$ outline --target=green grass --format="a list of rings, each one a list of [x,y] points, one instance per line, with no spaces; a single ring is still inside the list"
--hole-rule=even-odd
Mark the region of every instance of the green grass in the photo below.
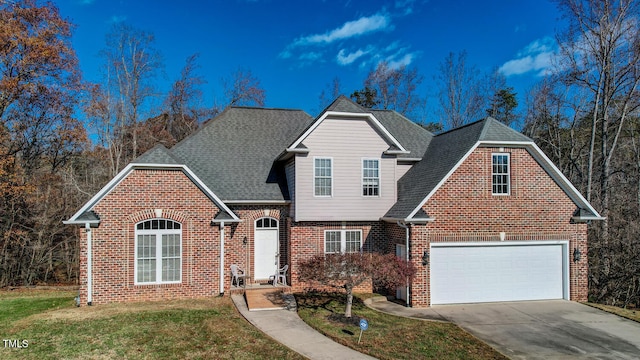
[[[640,309],[627,309],[619,307],[613,306],[594,303],[587,303],[587,305],[594,307],[607,312],[612,313],[625,318],[639,322],[640,322]]]
[[[85,358],[108,359],[117,358],[140,359],[146,358],[183,359],[303,359],[300,355],[275,342],[250,325],[237,311],[229,298],[215,298],[196,300],[107,305],[76,308],[73,301],[74,294],[53,291],[36,295],[17,296],[0,294],[0,336],[4,339],[28,340],[28,348],[6,348],[0,342],[0,359],[72,359]]]
[[[365,306],[361,298],[354,297],[352,321],[343,318],[345,300],[343,294],[314,294],[308,293],[295,295],[298,302],[298,312],[302,319],[317,330],[336,341],[353,349],[380,359],[506,359],[503,355],[455,325],[450,323],[426,321],[404,318],[382,313]],[[357,323],[361,317],[369,321],[369,329],[364,332],[359,345],[358,340],[361,331]]]

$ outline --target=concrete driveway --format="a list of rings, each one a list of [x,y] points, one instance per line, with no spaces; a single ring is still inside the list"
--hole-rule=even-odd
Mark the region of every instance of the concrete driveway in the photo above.
[[[455,323],[509,357],[515,359],[640,359],[640,324],[578,303],[559,300],[557,301],[541,301],[479,304],[447,305],[433,306],[432,310],[446,319]]]

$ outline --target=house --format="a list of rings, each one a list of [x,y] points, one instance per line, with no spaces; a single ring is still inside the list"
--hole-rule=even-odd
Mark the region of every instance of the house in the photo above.
[[[290,264],[289,283],[296,292],[306,287],[298,278],[297,262],[316,254],[346,251],[384,251],[408,257],[419,269],[411,286],[397,290],[397,296],[416,308],[437,304],[552,299],[583,301],[587,299],[587,222],[602,218],[532,140],[490,117],[435,136],[394,111],[365,109],[341,95],[316,118],[297,110],[231,107],[171,149],[158,145],[129,164],[65,223],[81,225],[81,300],[83,304],[199,297],[223,294],[231,289],[229,265],[236,264],[245,269],[250,282],[266,281],[283,264]]]

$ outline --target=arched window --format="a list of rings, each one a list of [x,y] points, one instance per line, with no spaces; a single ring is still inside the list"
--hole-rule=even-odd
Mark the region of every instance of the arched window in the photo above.
[[[276,219],[272,218],[261,218],[257,220],[256,221],[255,227],[260,229],[267,228],[278,228],[278,222]]]
[[[135,284],[177,283],[181,282],[181,249],[182,227],[180,223],[169,219],[151,219],[136,224],[135,237]]]

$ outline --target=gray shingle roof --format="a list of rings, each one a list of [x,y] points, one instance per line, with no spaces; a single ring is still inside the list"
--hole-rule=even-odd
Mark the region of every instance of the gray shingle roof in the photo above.
[[[288,200],[288,194],[281,164],[274,163],[277,157],[314,119],[301,110],[268,109],[240,107],[231,107],[203,126],[200,130],[174,146],[170,151],[194,172],[210,190],[223,200]]]
[[[526,142],[532,142],[529,138],[523,135],[490,117],[438,135],[433,138],[421,161],[412,167],[398,182],[398,200],[385,216],[391,218],[407,218],[421,203],[432,190],[439,184],[470,149],[479,141]]]
[[[340,95],[337,99],[332,102],[325,110],[321,112],[321,114],[328,111],[340,112],[363,113],[367,113],[371,111],[363,107],[354,102],[343,95]]]
[[[169,151],[166,147],[161,144],[157,144],[151,149],[141,155],[133,161],[133,163],[142,164],[165,164],[178,165],[183,163],[169,152]]]

